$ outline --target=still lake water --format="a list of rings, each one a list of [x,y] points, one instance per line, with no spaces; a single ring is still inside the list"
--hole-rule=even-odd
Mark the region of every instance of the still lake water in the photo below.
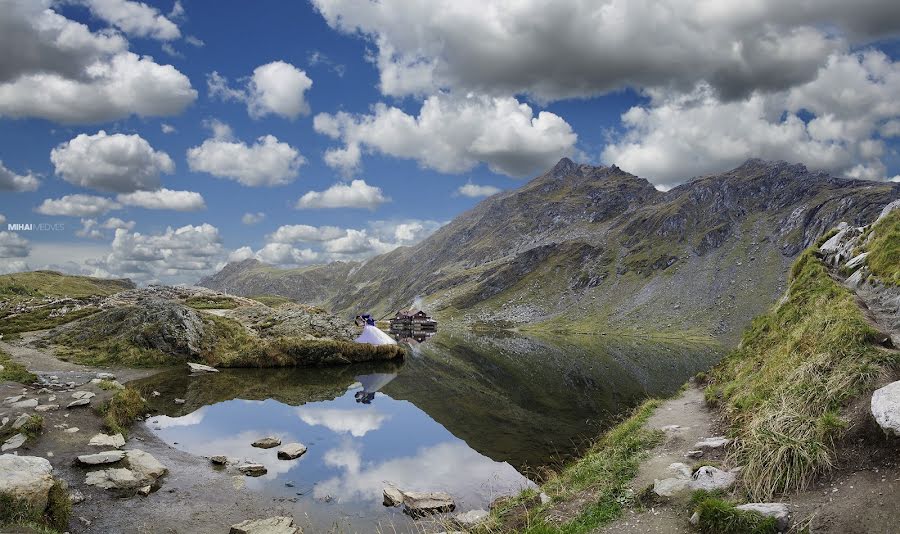
[[[246,487],[292,504],[298,522],[323,532],[337,525],[342,532],[375,532],[379,523],[399,532],[413,531],[412,522],[398,510],[382,507],[382,489],[387,482],[405,490],[446,491],[455,497],[458,512],[487,507],[493,498],[533,485],[543,467],[556,466],[584,448],[588,441],[647,396],[667,395],[675,391],[689,376],[707,367],[719,357],[717,348],[701,345],[663,345],[633,338],[617,341],[588,336],[547,341],[506,334],[440,334],[420,346],[402,363],[363,364],[321,369],[234,370],[192,377],[179,368],[136,383],[159,414],[145,423],[162,441],[198,456],[224,455],[238,460],[258,462],[269,468],[266,476],[244,479]],[[296,461],[277,460],[276,449],[264,450],[251,447],[256,438],[278,436],[284,444],[301,441],[309,451]],[[174,397],[187,400],[184,405],[173,405]],[[151,399],[152,389],[162,394]]]

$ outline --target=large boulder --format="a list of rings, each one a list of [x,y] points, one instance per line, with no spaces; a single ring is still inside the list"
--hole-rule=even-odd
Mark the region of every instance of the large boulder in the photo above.
[[[124,454],[127,464],[127,468],[114,468],[90,472],[86,475],[85,483],[99,488],[129,493],[145,487],[158,487],[159,479],[168,472],[167,468],[148,453],[138,450],[129,450],[125,451],[110,451],[110,454],[115,453]]]
[[[52,465],[45,458],[4,454],[0,456],[0,495],[4,495],[28,505],[32,510],[43,510],[47,507],[49,491],[54,484],[54,480],[52,476]]]
[[[294,524],[294,520],[290,517],[281,516],[254,520],[248,520],[231,526],[230,534],[302,534],[302,529]]]
[[[896,381],[875,391],[872,396],[871,403],[871,412],[879,426],[887,433],[900,437],[900,381]]]

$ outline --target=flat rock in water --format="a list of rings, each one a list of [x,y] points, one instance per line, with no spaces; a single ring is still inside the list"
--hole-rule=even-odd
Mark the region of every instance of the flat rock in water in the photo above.
[[[26,442],[27,438],[24,434],[16,434],[5,441],[0,448],[0,452],[4,452],[8,450],[14,450],[20,447]]]
[[[91,401],[90,398],[83,398],[74,401],[68,404],[66,408],[71,408],[85,406],[89,405]]]
[[[238,467],[238,470],[243,474],[247,476],[257,477],[267,474],[267,469],[264,465],[260,464],[245,464]]]
[[[89,442],[89,446],[112,448],[122,448],[125,444],[125,440],[122,434],[109,435],[101,433],[92,437]]]
[[[133,490],[144,485],[132,470],[124,468],[114,468],[112,469],[100,470],[91,472],[86,475],[85,484],[108,490]]]
[[[732,440],[727,438],[723,436],[716,436],[714,437],[706,438],[694,444],[694,449],[716,449],[725,447],[729,445]]]
[[[72,393],[72,398],[77,399],[90,399],[96,396],[95,395],[95,394],[91,392],[85,391],[77,391]]]
[[[139,477],[143,484],[155,482],[159,478],[168,473],[168,469],[154,457],[145,451],[135,449],[125,450],[130,469]]]
[[[488,519],[489,515],[490,515],[488,511],[481,509],[476,510],[472,510],[455,515],[453,519],[456,524],[460,527],[468,529],[476,527]]]
[[[404,497],[403,492],[393,486],[387,486],[383,488],[383,505],[389,507],[395,507],[403,505]]]
[[[188,362],[187,364],[189,367],[191,372],[219,372],[219,370],[215,368],[208,366],[196,363]]]
[[[781,532],[787,531],[790,523],[790,509],[788,505],[783,503],[749,503],[741,505],[735,507],[739,510],[755,512],[767,517],[771,517],[775,519],[777,529]]]
[[[307,447],[300,443],[292,443],[286,445],[277,451],[277,457],[282,460],[292,460],[298,458],[307,452]]]
[[[54,483],[52,475],[52,467],[49,461],[43,458],[28,456],[18,456],[9,454],[0,456],[0,494],[26,503],[34,510],[44,510],[47,505],[49,492]]]
[[[218,455],[210,457],[210,461],[215,465],[227,465],[228,463],[228,459],[226,456],[222,455]]]
[[[871,401],[871,412],[877,423],[886,433],[900,436],[900,381],[896,381],[877,390],[873,393]]]
[[[455,508],[455,503],[451,496],[444,492],[404,492],[404,512],[413,517],[419,517],[431,514],[452,512]]]
[[[116,450],[117,451],[108,451],[94,454],[82,455],[77,457],[77,462],[88,465],[97,465],[114,463],[122,460],[126,456],[125,452]]]
[[[281,440],[275,437],[266,437],[257,440],[251,444],[253,447],[267,449],[276,447],[281,445]]]
[[[281,516],[263,519],[249,520],[231,526],[230,534],[302,534],[302,529],[296,526],[292,517]]]

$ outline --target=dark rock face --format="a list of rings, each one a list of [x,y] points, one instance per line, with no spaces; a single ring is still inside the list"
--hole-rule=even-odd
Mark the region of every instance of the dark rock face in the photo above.
[[[666,192],[616,167],[583,166],[564,158],[552,169],[518,189],[489,197],[414,247],[403,247],[361,263],[340,263],[283,271],[251,261],[230,265],[200,285],[244,295],[272,292],[348,314],[364,310],[381,315],[407,306],[420,295],[438,318],[473,322],[524,323],[555,318],[577,321],[583,318],[629,329],[688,329],[735,337],[751,318],[765,309],[780,293],[790,265],[797,254],[842,220],[859,226],[874,218],[887,203],[900,197],[900,184],[841,179],[783,162],[750,160],[734,170],[693,180]]]
[[[62,330],[61,335],[77,344],[84,344],[93,339],[106,340],[120,338],[135,346],[146,349],[155,349],[164,353],[187,358],[199,355],[204,332],[204,323],[198,312],[177,302],[161,299],[145,299],[139,306],[133,305],[108,308],[91,317],[85,322],[75,323],[72,327]]]

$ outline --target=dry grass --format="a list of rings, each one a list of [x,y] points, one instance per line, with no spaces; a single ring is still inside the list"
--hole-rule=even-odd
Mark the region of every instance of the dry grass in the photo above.
[[[891,285],[900,286],[900,209],[896,209],[871,228],[872,238],[863,248],[869,252],[867,263],[872,273],[882,281]]]
[[[710,383],[706,391],[707,400],[721,407],[731,424],[731,432],[738,440],[730,460],[744,466],[743,480],[751,499],[766,500],[779,493],[804,488],[812,479],[830,468],[834,464],[835,442],[846,428],[840,412],[848,402],[869,390],[890,365],[897,365],[897,354],[877,347],[877,332],[866,321],[851,292],[832,280],[824,266],[810,250],[801,255],[793,267],[786,301],[767,314],[756,318],[745,334],[741,343],[710,375]]]

